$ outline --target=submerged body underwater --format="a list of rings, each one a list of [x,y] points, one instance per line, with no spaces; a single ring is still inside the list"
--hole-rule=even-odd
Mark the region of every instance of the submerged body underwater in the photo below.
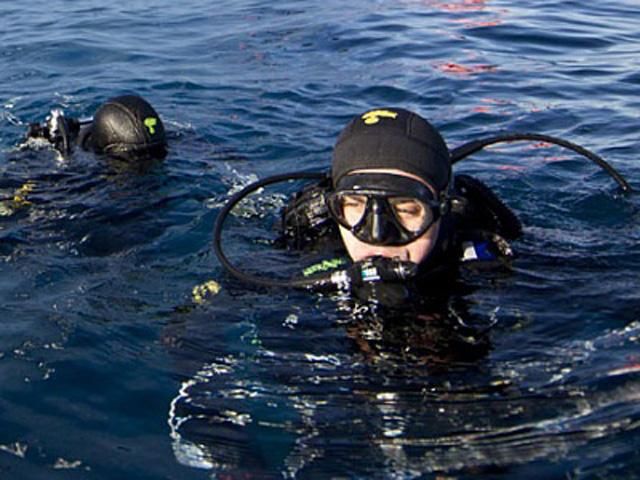
[[[473,154],[454,168],[486,183],[518,214],[524,235],[512,243],[515,256],[508,270],[464,272],[454,286],[401,309],[344,294],[252,286],[230,275],[214,253],[213,226],[231,197],[254,181],[290,171],[326,172],[337,133],[352,115],[380,105],[400,105],[421,113],[440,129],[452,150],[471,141],[507,132],[535,132],[572,141],[602,156],[637,189],[640,120],[637,99],[640,41],[635,4],[624,0],[599,4],[423,0],[302,3],[163,1],[72,5],[56,0],[31,7],[0,6],[3,30],[0,130],[0,379],[0,476],[12,478],[637,478],[639,469],[640,327],[638,194],[624,194],[607,173],[574,152],[541,141],[495,145]],[[165,160],[138,168],[79,150],[64,157],[42,144],[19,149],[29,122],[41,122],[54,107],[78,119],[92,114],[107,98],[132,93],[146,97],[163,119],[169,145]],[[330,249],[296,252],[274,247],[281,210],[303,181],[268,186],[243,200],[228,217],[223,238],[224,253],[242,269],[272,278],[290,278],[335,257]]]

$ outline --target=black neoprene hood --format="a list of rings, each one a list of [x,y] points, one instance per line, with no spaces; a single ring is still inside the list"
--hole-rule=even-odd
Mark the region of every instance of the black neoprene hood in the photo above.
[[[91,147],[97,152],[110,154],[125,153],[151,153],[166,146],[166,136],[164,126],[161,119],[151,105],[139,96],[130,95],[111,98],[97,111],[94,117],[90,138]]]
[[[332,164],[332,177],[334,188],[343,176],[355,170],[368,169],[397,169],[415,175],[424,180],[438,192],[443,191],[449,183],[451,176],[451,166],[449,150],[443,138],[434,126],[415,113],[399,108],[382,108],[369,111],[352,119],[340,135],[334,148]]]

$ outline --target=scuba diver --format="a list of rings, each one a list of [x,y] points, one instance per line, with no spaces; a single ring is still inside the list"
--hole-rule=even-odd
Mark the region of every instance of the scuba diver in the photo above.
[[[160,159],[165,157],[167,152],[167,142],[163,122],[152,106],[139,95],[125,95],[112,98],[101,105],[91,119],[82,119],[66,117],[60,109],[54,109],[44,122],[30,124],[26,139],[42,139],[49,143],[63,155],[69,155],[77,145],[83,150],[126,160]]]
[[[159,204],[165,199],[152,195],[155,179],[138,177],[157,164],[167,155],[167,137],[162,119],[151,105],[137,94],[112,97],[99,106],[92,118],[84,119],[66,115],[59,109],[53,110],[43,123],[30,123],[25,140],[16,149],[21,154],[13,160],[17,169],[4,172],[0,193],[0,217],[11,217],[20,212],[38,212],[39,229],[51,228],[51,236],[59,236],[67,242],[75,242],[79,250],[86,254],[101,255],[126,248],[147,238],[161,226],[161,221],[143,228],[141,221],[148,216],[154,201]],[[65,160],[65,168],[52,168],[38,156],[42,149],[55,151],[56,156]],[[100,195],[110,190],[108,186],[115,178],[121,184],[119,199],[113,198],[106,202]],[[116,225],[131,221],[125,231],[117,231]],[[82,157],[81,151],[92,154],[86,163]],[[93,154],[104,161],[96,162]],[[30,222],[25,222],[25,228],[30,228]],[[131,194],[125,193],[129,187]]]
[[[164,342],[190,362],[196,357],[187,349],[215,345],[216,357],[183,383],[168,412],[175,458],[184,465],[213,470],[219,477],[268,476],[312,476],[336,456],[336,431],[348,429],[351,441],[361,442],[358,451],[372,451],[391,472],[420,472],[429,460],[418,444],[402,443],[435,417],[416,411],[413,396],[429,403],[428,379],[439,373],[460,372],[463,411],[474,389],[466,390],[466,370],[474,370],[492,348],[489,332],[498,321],[497,307],[488,316],[468,303],[463,295],[450,295],[452,288],[470,288],[455,281],[463,266],[508,267],[514,254],[509,243],[523,236],[522,222],[487,185],[468,175],[454,174],[455,163],[493,143],[522,140],[542,141],[561,145],[589,158],[611,174],[625,192],[631,190],[626,181],[597,155],[564,140],[537,134],[505,134],[473,141],[450,150],[438,130],[418,114],[399,108],[381,108],[355,116],[341,132],[334,147],[330,172],[293,172],[264,178],[235,193],[217,215],[212,244],[223,267],[241,282],[260,286],[349,292],[333,296],[340,321],[357,356],[344,343],[318,342],[318,327],[329,318],[321,308],[296,305],[293,312],[306,312],[293,348],[282,340],[292,300],[288,292],[271,300],[261,313],[241,296],[240,301],[253,311],[230,308],[226,302],[213,302],[206,311],[172,321]],[[312,257],[319,253],[326,259],[289,278],[241,269],[225,256],[222,239],[223,228],[235,206],[257,191],[264,198],[263,187],[295,180],[312,180],[288,200],[278,220],[275,245]],[[233,324],[249,329],[235,345],[215,326]],[[220,285],[212,281],[194,289],[194,303],[199,304],[208,293],[219,294]],[[508,381],[491,382],[488,394],[508,395]],[[252,239],[256,237],[242,217],[233,228]],[[268,451],[255,446],[265,436],[280,444]],[[435,415],[454,427],[459,413],[453,405],[453,414]],[[202,321],[202,328],[187,327],[187,321]],[[339,258],[324,256],[338,247]],[[363,414],[350,424],[355,410]],[[345,400],[344,392],[357,392]],[[263,237],[256,248],[265,248]],[[255,264],[255,256],[243,252]]]
[[[453,175],[448,146],[440,134],[432,125],[417,114],[401,109],[383,109],[370,111],[353,119],[341,133],[334,148],[330,184],[303,191],[284,211],[284,236],[292,243],[303,244],[319,233],[318,211],[312,207],[314,198],[325,198],[326,219],[338,227],[339,235],[349,256],[354,263],[363,262],[382,265],[405,271],[410,277],[421,278],[436,271],[442,272],[459,263],[474,260],[505,260],[513,256],[507,240],[514,240],[522,234],[522,226],[516,215],[483,183],[467,175]],[[316,191],[323,188],[322,196]]]
[[[330,174],[301,172],[278,175],[255,182],[234,195],[219,214],[214,227],[214,250],[221,263],[229,272],[242,281],[263,286],[358,290],[364,286],[369,290],[384,284],[400,285],[428,281],[437,286],[447,286],[446,279],[455,279],[460,265],[490,264],[507,266],[514,255],[509,243],[522,235],[522,225],[518,218],[487,185],[468,175],[452,173],[452,165],[491,144],[524,140],[542,141],[567,148],[591,160],[606,171],[626,193],[632,190],[624,178],[598,155],[566,140],[536,133],[508,133],[473,141],[451,150],[437,129],[420,115],[401,108],[382,108],[368,111],[353,118],[340,134],[334,148]],[[266,277],[241,270],[228,259],[222,249],[221,233],[226,218],[235,205],[255,191],[268,185],[297,179],[318,180],[294,195],[283,211],[281,241],[290,249],[317,251],[317,246],[327,240],[341,242],[350,259],[326,260],[303,271],[303,276],[287,279]]]

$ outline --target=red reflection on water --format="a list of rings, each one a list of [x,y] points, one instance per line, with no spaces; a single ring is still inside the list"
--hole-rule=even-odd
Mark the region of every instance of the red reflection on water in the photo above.
[[[496,164],[495,168],[502,171],[521,172],[528,170],[533,164],[548,163],[569,160],[572,157],[565,155],[551,155],[539,154],[528,160],[527,165],[501,164]],[[486,149],[505,155],[511,150],[513,153],[513,148],[509,145],[514,145],[523,141],[514,141],[498,145],[492,145]],[[535,150],[553,148],[557,147],[556,145],[546,142],[542,142],[528,143],[524,147],[520,147],[524,150]]]
[[[467,12],[480,11],[486,9],[486,0],[462,0],[462,2],[440,2],[431,0],[427,0],[425,3],[432,7],[443,11],[456,12]]]
[[[566,155],[549,155],[551,156],[546,156],[541,160],[544,162],[555,162],[568,160],[570,157]],[[527,148],[532,149],[546,149],[556,147],[553,144],[545,142],[538,142],[532,144]]]
[[[485,97],[481,99],[481,102],[490,104],[501,105],[508,105],[512,103],[511,101],[503,99],[493,98],[489,97]]]
[[[539,142],[535,142],[530,144],[529,148],[532,149],[536,149],[549,148],[553,146],[553,144],[547,142],[541,141]]]
[[[491,112],[496,113],[494,107],[496,105],[500,107],[511,105],[511,102],[506,100],[486,97],[480,100],[481,104],[474,107],[472,109],[473,112],[482,113],[486,113]],[[497,112],[500,114],[505,115],[508,113],[504,112]]]
[[[494,65],[483,64],[465,65],[459,63],[449,62],[438,64],[435,65],[437,69],[444,73],[465,76],[481,73],[489,72],[493,72],[497,70],[497,67]]]
[[[499,170],[520,172],[524,171],[528,168],[524,166],[510,165],[501,165],[497,167]]]
[[[442,11],[454,13],[469,13],[482,12],[497,13],[492,9],[487,0],[468,0],[444,2],[437,0],[422,0],[420,3],[431,8]],[[467,28],[479,28],[492,27],[503,24],[500,18],[488,20],[475,20],[471,18],[458,18],[450,20],[454,23],[458,23]],[[505,12],[507,10],[501,10],[498,14]]]
[[[458,23],[462,24],[466,28],[481,28],[492,27],[497,26],[502,24],[501,20],[497,19],[490,21],[475,21],[468,19],[458,19],[456,20],[452,20],[453,23]]]

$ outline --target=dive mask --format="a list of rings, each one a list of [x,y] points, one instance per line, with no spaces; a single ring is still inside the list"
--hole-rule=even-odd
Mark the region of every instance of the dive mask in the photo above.
[[[384,246],[398,246],[410,243],[425,233],[440,217],[446,209],[447,202],[443,199],[437,199],[429,188],[417,180],[399,175],[376,173],[344,175],[338,182],[334,191],[327,195],[327,206],[332,217],[359,240],[368,244]]]

